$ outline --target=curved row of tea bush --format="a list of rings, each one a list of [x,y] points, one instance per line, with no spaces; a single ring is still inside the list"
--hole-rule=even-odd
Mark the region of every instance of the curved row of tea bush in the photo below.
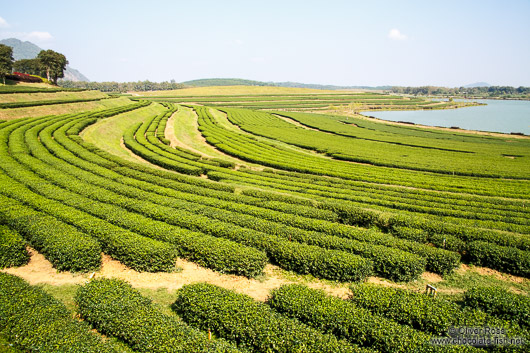
[[[178,197],[197,202],[198,197],[186,197],[181,193],[177,193],[169,189],[161,189],[158,195],[149,193],[111,181],[107,179],[99,181],[85,176],[84,181],[96,183],[110,193],[106,193],[97,187],[92,187],[93,191],[100,190],[95,197],[84,188],[86,184],[81,183],[76,187],[76,183],[69,177],[56,174],[50,176],[55,182],[80,194],[95,198],[103,202],[115,203],[127,209],[156,218],[169,223],[174,223],[173,217],[185,211],[190,214],[200,215],[223,222],[231,223],[258,231],[257,235],[268,237],[261,232],[291,240],[327,248],[343,250],[361,255],[375,261],[375,271],[379,274],[395,280],[405,281],[417,278],[425,269],[424,260],[417,256],[398,250],[323,234],[307,232],[293,227],[280,226],[275,223],[251,216],[229,212],[177,199]],[[61,169],[66,173],[81,177],[71,165],[66,165]],[[201,222],[192,221],[187,224],[179,221],[178,226],[187,227],[195,225],[199,227]],[[50,165],[54,166],[58,163],[48,159],[47,167],[43,166],[41,173],[46,173]],[[233,227],[235,233],[241,233],[242,229]],[[55,155],[61,156],[61,152],[54,150]],[[277,213],[272,219],[283,216]],[[32,153],[42,158],[37,151]],[[213,225],[214,223],[206,220],[201,223],[207,222]],[[142,201],[133,202],[134,198]],[[35,163],[30,167],[36,169]],[[197,229],[206,232],[202,227]],[[133,199],[126,199],[123,195]],[[257,207],[255,214],[259,214]],[[163,217],[164,213],[170,216]],[[168,206],[174,208],[173,212]],[[262,210],[263,214],[268,210]],[[216,201],[214,206],[220,202]],[[103,212],[104,216],[107,212]]]
[[[218,236],[229,237],[245,244],[249,241],[255,246],[265,248],[272,260],[288,268],[305,273],[309,272],[328,278],[348,280],[361,280],[371,273],[371,262],[346,253],[318,248],[280,240],[270,236],[262,238],[257,234],[233,227],[229,228],[203,217],[199,219],[197,216],[174,209],[158,207],[151,203],[123,197],[112,196],[106,191],[98,192],[92,191],[81,184],[77,185],[72,178],[63,176],[62,173],[55,173],[49,169],[49,164],[42,164],[28,156],[17,156],[18,160],[33,159],[24,163],[29,168],[39,172],[56,183],[60,183],[63,188],[76,188],[75,192],[82,194],[87,192],[91,198],[100,197],[100,200],[110,203],[116,203],[134,212],[147,215],[163,221],[183,227],[197,227],[198,230]],[[81,203],[72,195],[56,189],[47,195],[53,198],[61,197],[62,202],[71,203],[76,202],[78,208]],[[41,133],[39,142],[48,145],[56,141]],[[104,212],[98,217],[110,217],[111,212]],[[113,222],[123,221],[121,217],[114,217]],[[86,212],[94,212],[88,206],[83,208]],[[62,153],[58,149],[54,149],[54,154],[59,155]],[[263,266],[262,262],[256,262],[255,267]],[[61,192],[65,196],[57,196],[57,192]],[[68,166],[69,170],[74,170],[73,166]],[[93,209],[102,210],[102,206]],[[73,121],[69,124],[78,124]]]
[[[105,203],[99,203],[82,195],[90,196],[96,194],[94,190],[88,188],[86,183],[79,182],[67,174],[75,169],[74,165],[66,164],[66,172],[59,172],[50,167],[56,165],[59,160],[53,157],[49,153],[40,143],[44,138],[40,140],[28,140],[28,147],[36,158],[25,155],[17,154],[17,158],[20,163],[13,166],[12,171],[26,167],[26,175],[31,170],[53,181],[55,185],[31,173],[22,179],[26,184],[49,199],[40,202],[54,204],[50,199],[61,201],[62,205],[54,207],[55,211],[73,222],[83,229],[103,239],[109,239],[103,243],[115,242],[112,247],[105,246],[104,251],[128,265],[139,270],[170,270],[174,268],[174,257],[178,254],[220,271],[251,276],[260,274],[265,264],[265,255],[253,249],[191,232],[183,232],[162,222],[157,222],[139,215],[131,214],[125,210]],[[29,199],[31,193],[23,190],[18,193],[18,197]],[[72,218],[71,209],[69,214],[66,204],[73,207],[78,216]],[[146,235],[153,239],[146,238],[138,234]],[[68,188],[80,193],[69,192]],[[31,129],[27,132],[37,133]],[[11,187],[16,184],[12,180]],[[64,188],[58,187],[61,183]],[[42,162],[46,159],[48,164]],[[105,195],[105,191],[99,195]],[[85,223],[80,221],[86,219]]]
[[[362,244],[356,241],[342,240],[314,232],[309,232],[291,227],[291,225],[311,230],[323,231],[327,233],[333,232],[335,225],[305,218],[283,214],[275,211],[268,211],[257,208],[253,209],[248,206],[241,206],[230,202],[210,201],[209,205],[220,207],[233,211],[255,215],[288,225],[290,227],[280,227],[273,223],[242,215],[234,215],[229,213],[198,206],[194,204],[180,204],[179,209],[188,209],[193,213],[206,215],[212,218],[223,220],[247,227],[295,240],[320,246],[352,251],[372,259],[376,264],[375,271],[384,276],[396,280],[408,280],[416,278],[421,274],[423,266],[417,259],[399,251],[395,251],[368,244]],[[458,262],[458,256],[454,256],[449,266],[430,265],[429,268],[438,271],[442,268],[444,272],[452,270]],[[205,199],[196,198],[192,200],[204,203]],[[438,252],[431,248],[429,252]],[[350,228],[343,228],[349,232]],[[420,248],[419,243],[416,247]]]
[[[311,289],[302,285],[285,285],[271,292],[267,304],[277,311],[290,317],[295,318],[318,330],[338,337],[359,345],[372,348],[380,352],[396,353],[400,352],[404,353],[429,351],[429,335],[415,330],[409,327],[400,325],[393,321],[371,313],[367,310],[335,297],[329,296],[322,291]]]
[[[75,226],[85,234],[89,234],[98,240],[105,252],[135,269],[151,271],[170,270],[174,268],[175,250],[172,245],[143,237],[137,234],[115,227],[104,221],[81,211],[74,207],[65,206],[61,201],[68,200],[70,195],[61,194],[61,189],[44,181],[18,162],[22,159],[29,165],[38,164],[38,160],[21,151],[27,150],[27,145],[23,144],[23,136],[22,132],[32,124],[23,124],[21,129],[15,129],[13,136],[17,137],[19,131],[18,138],[9,139],[11,154],[16,156],[18,160],[13,159],[10,154],[0,150],[3,162],[1,167],[10,178],[1,174],[3,187],[1,191],[41,212],[45,212],[49,215]],[[47,198],[41,194],[54,195],[58,193],[62,196],[58,201]],[[64,238],[62,247],[68,247],[68,238]],[[25,232],[26,237],[31,236],[30,232]],[[71,234],[80,234],[77,230]],[[56,247],[61,247],[60,242]],[[12,128],[18,126],[12,124]]]
[[[468,192],[472,194],[486,193],[501,196],[524,197],[528,195],[524,187],[529,183],[525,181],[500,181],[496,179],[446,176],[414,171],[400,170],[357,164],[353,165],[345,162],[329,160],[283,147],[268,140],[259,139],[254,136],[223,128],[211,115],[207,107],[194,106],[198,116],[199,129],[206,138],[209,143],[229,154],[244,160],[293,172],[299,172],[303,174],[328,176],[374,183],[408,186],[444,191]]]
[[[1,194],[0,196],[0,221],[21,234],[32,247],[43,254],[53,265],[58,270],[76,272],[86,272],[98,269],[101,264],[101,248],[99,243],[93,238],[79,231],[74,227],[59,221],[55,218],[37,211]]]
[[[0,223],[0,269],[10,267],[20,266],[26,264],[29,260],[29,255],[26,249],[26,243],[20,235],[15,231]]]
[[[102,337],[91,332],[89,326],[74,319],[71,314],[63,304],[39,288],[30,285],[21,278],[8,274],[0,273],[0,331],[15,347],[25,351],[48,353],[63,352],[95,352],[100,353],[120,352],[113,348],[111,344],[104,341]]]
[[[135,134],[138,134],[142,124],[141,122],[130,127],[124,134],[123,139],[125,146],[139,156],[152,163],[167,169],[186,174],[198,176],[203,174],[204,170],[200,168],[178,163],[173,160],[153,152],[136,141]]]
[[[210,330],[221,337],[237,343],[241,347],[253,352],[316,352],[320,353],[361,352],[373,352],[370,350],[362,349],[337,339],[331,335],[323,334],[295,320],[284,317],[273,311],[266,305],[256,301],[247,295],[241,294],[206,283],[187,285],[177,291],[177,298],[172,307],[186,323],[204,330]]]
[[[235,346],[221,340],[209,340],[206,334],[185,324],[177,318],[163,314],[156,309],[149,299],[144,297],[127,283],[117,279],[95,279],[78,289],[75,299],[81,317],[106,336],[116,337],[125,342],[137,352],[227,352],[240,352]]]

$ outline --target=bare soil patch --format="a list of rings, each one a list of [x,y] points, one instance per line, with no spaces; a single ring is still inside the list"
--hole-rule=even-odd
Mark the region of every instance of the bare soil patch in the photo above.
[[[131,269],[107,255],[103,254],[102,261],[102,266],[95,274],[94,278],[118,278],[129,282],[133,287],[155,289],[164,288],[170,291],[176,290],[187,284],[202,282],[206,282],[249,295],[255,299],[262,301],[266,299],[271,290],[288,283],[294,283],[295,281],[282,277],[281,272],[278,267],[268,264],[265,269],[265,275],[257,279],[251,279],[244,277],[219,273],[182,259],[176,261],[176,271],[172,273],[157,273],[139,272]],[[34,249],[28,248],[31,256],[30,261],[27,265],[15,268],[6,269],[1,271],[21,277],[33,285],[38,284],[63,285],[82,284],[89,280],[90,273],[84,274],[76,274],[68,272],[58,272],[46,258]],[[314,283],[306,283],[310,287],[323,289],[327,292],[342,297],[346,297],[349,290],[345,287],[336,287],[319,281]]]

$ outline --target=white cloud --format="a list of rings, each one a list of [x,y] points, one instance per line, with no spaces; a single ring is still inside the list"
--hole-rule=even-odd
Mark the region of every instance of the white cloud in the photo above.
[[[243,45],[244,43],[241,39],[237,39],[233,42],[238,45]]]
[[[394,28],[395,29],[391,29],[388,34],[388,38],[392,39],[393,40],[406,40],[407,38],[407,36],[406,35],[401,33],[398,29]]]
[[[261,64],[266,62],[266,58],[262,57],[252,57],[251,60],[252,62],[257,64]]]
[[[53,39],[53,36],[48,32],[35,31],[25,34],[25,37],[29,40],[45,41]]]
[[[1,17],[0,18],[0,28],[8,28],[9,26],[9,25],[6,20]]]

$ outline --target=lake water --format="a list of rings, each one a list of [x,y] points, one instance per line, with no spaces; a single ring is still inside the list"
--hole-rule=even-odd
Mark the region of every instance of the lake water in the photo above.
[[[462,108],[457,109],[435,110],[399,111],[366,111],[361,114],[389,121],[405,121],[423,125],[449,127],[456,126],[464,129],[506,133],[515,132],[519,132],[530,135],[530,101],[492,100],[472,100],[478,102],[485,103],[488,105]]]

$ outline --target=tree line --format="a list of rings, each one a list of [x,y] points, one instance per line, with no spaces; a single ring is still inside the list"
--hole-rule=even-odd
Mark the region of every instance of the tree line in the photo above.
[[[171,90],[184,88],[185,87],[182,83],[177,83],[173,80],[169,82],[166,81],[162,82],[152,82],[148,80],[143,81],[131,82],[87,82],[81,81],[77,82],[71,81],[59,81],[59,86],[66,88],[72,88],[92,90],[98,90],[104,92],[112,92],[121,93],[131,91],[142,91],[165,90]]]
[[[50,50],[43,50],[33,59],[23,59],[15,61],[13,57],[13,48],[6,45],[0,44],[0,75],[5,85],[5,78],[13,72],[18,72],[42,77],[46,77],[48,81],[56,85],[59,78],[64,77],[64,72],[68,63],[68,61],[63,54]]]
[[[409,87],[404,87],[396,86],[391,88],[392,93],[416,95],[424,95],[426,96],[431,95],[471,97],[491,97],[514,98],[530,98],[530,87],[523,87],[499,86],[477,87],[458,87],[452,88],[433,86]]]

